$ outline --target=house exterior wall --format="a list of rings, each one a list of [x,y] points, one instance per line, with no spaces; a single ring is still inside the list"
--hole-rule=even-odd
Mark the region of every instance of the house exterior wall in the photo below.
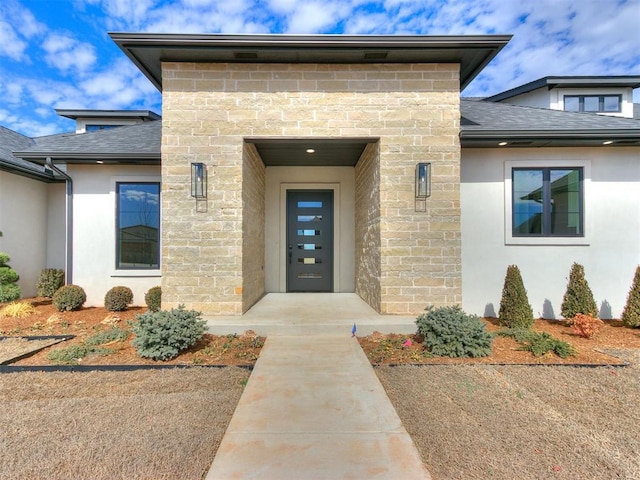
[[[640,262],[640,191],[637,187],[640,177],[639,148],[595,148],[489,149],[463,149],[462,156],[461,192],[462,218],[462,262],[463,308],[472,314],[497,316],[507,265],[518,264],[535,315],[547,318],[559,318],[571,264],[577,262],[584,265],[586,276],[603,318],[620,318],[636,267]],[[517,243],[509,237],[507,215],[510,192],[509,166],[565,166],[569,164],[584,166],[584,207],[585,237],[576,239],[548,239]]]
[[[104,296],[112,286],[126,286],[132,289],[134,296],[134,305],[145,305],[144,294],[152,287],[160,284],[160,270],[116,270],[116,198],[115,185],[117,181],[140,181],[149,182],[160,181],[160,169],[156,166],[69,165],[66,172],[73,180],[74,195],[73,210],[73,283],[82,287],[87,295],[87,306],[104,306]]]
[[[501,101],[501,103],[506,103],[514,105],[535,107],[548,109],[551,108],[551,98],[556,96],[554,92],[545,88],[543,89],[538,89],[519,95],[517,95]]]
[[[265,289],[265,167],[255,148],[252,144],[245,144],[244,149],[243,173],[242,177],[243,181],[242,195],[244,212],[242,238],[244,254],[242,258],[243,286],[242,285],[243,305],[252,305],[264,295]],[[216,280],[223,281],[222,277]]]
[[[420,313],[426,304],[448,304],[461,302],[460,216],[459,193],[459,66],[454,64],[391,65],[229,64],[163,63],[163,134],[162,157],[163,199],[163,306],[182,303],[210,314],[240,314],[250,307],[238,289],[243,287],[242,260],[244,254],[242,189],[244,137],[341,137],[361,137],[380,138],[380,259],[381,313]],[[188,191],[189,162],[202,161],[209,166],[209,215],[198,217]],[[433,163],[432,193],[426,212],[415,212],[414,191],[415,163],[429,160]],[[217,287],[210,281],[206,293],[199,293],[179,280],[181,276],[199,279],[224,277],[235,286],[233,290]],[[226,258],[204,254],[205,247],[230,247]],[[180,228],[189,238],[169,238],[174,230]]]
[[[9,265],[17,272],[20,277],[18,284],[24,297],[36,296],[36,285],[41,270],[47,266],[47,204],[48,184],[6,172],[0,170],[0,230],[2,234],[0,238],[0,252],[8,254],[11,258]]]
[[[335,292],[354,292],[354,167],[286,167],[278,166],[266,168],[266,200],[267,210],[265,248],[266,266],[266,292],[286,292],[286,217],[286,189],[317,189],[334,191],[334,276],[333,283]]]
[[[356,213],[355,222],[355,243],[356,293],[375,309],[380,311],[381,295],[381,287],[380,282],[381,274],[380,195],[380,176],[379,145],[377,142],[367,146],[355,168],[355,209]]]
[[[46,202],[47,214],[46,269],[47,268],[65,269],[66,249],[65,236],[66,238],[66,187],[65,183],[57,183],[47,185],[47,198]]]

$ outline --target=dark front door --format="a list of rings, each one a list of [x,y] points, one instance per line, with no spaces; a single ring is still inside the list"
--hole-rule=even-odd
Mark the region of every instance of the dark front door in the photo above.
[[[309,190],[297,191],[289,190],[287,194],[287,292],[331,292],[333,288],[333,190]]]

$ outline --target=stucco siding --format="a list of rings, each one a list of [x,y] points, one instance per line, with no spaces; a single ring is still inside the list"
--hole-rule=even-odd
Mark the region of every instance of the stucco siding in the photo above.
[[[47,266],[47,199],[48,185],[41,182],[5,172],[0,170],[0,230],[2,234],[0,238],[0,252],[8,254],[11,258],[9,265],[20,275],[19,283],[23,297],[36,296],[36,285],[41,270]]]
[[[104,296],[111,287],[120,285],[130,287],[134,294],[134,305],[145,305],[144,295],[149,288],[160,284],[160,270],[116,270],[116,182],[160,182],[159,167],[149,166],[69,165],[67,172],[73,180],[74,193],[73,244],[74,248],[73,263],[73,283],[82,287],[87,293],[87,306],[97,306],[104,305]]]
[[[463,308],[471,313],[494,316],[498,312],[506,268],[511,264],[519,265],[535,316],[550,318],[560,318],[561,305],[571,265],[574,261],[584,265],[586,277],[593,292],[603,318],[620,318],[636,267],[640,262],[640,190],[636,187],[640,181],[640,165],[637,148],[603,148],[494,149],[464,149],[462,159],[461,203],[462,207],[462,262]],[[509,165],[535,165],[562,166],[569,161],[584,165],[585,175],[584,221],[586,234],[582,239],[556,241],[549,239],[528,245],[508,244],[508,234],[505,219],[509,185],[505,181],[505,168]]]

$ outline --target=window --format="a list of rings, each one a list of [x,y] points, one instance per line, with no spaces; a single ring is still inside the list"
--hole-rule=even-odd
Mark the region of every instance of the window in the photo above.
[[[159,269],[159,262],[160,254],[159,250],[160,200],[160,182],[116,182],[117,217],[116,232],[116,269]]]
[[[86,133],[87,132],[91,132],[110,129],[117,127],[121,125],[115,125],[95,124],[87,124],[85,128]]]
[[[583,167],[562,168],[512,168],[512,237],[584,237],[583,218]]]
[[[573,95],[569,96],[564,96],[564,111],[579,112],[610,113],[621,112],[621,95]]]

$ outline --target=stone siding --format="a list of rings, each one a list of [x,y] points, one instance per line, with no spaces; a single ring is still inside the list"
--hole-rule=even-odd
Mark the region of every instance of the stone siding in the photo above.
[[[380,281],[381,277],[380,220],[380,192],[379,188],[380,180],[379,146],[377,142],[368,145],[362,155],[355,168],[355,251],[356,293],[372,307],[380,312],[381,296]]]
[[[367,281],[380,282],[380,305],[372,305],[384,313],[418,313],[428,304],[442,305],[461,302],[459,174],[459,65],[449,64],[391,65],[239,64],[164,63],[163,68],[163,297],[167,304],[184,303],[210,314],[240,314],[245,308],[243,262],[254,242],[244,242],[246,214],[242,191],[244,174],[256,175],[256,168],[244,168],[244,137],[318,137],[331,138],[366,137],[379,140],[380,244],[379,278],[356,279],[361,286]],[[194,199],[189,197],[189,163],[202,160],[209,168],[208,213],[196,213]],[[425,213],[414,211],[414,171],[416,162],[432,161],[432,194]]]

